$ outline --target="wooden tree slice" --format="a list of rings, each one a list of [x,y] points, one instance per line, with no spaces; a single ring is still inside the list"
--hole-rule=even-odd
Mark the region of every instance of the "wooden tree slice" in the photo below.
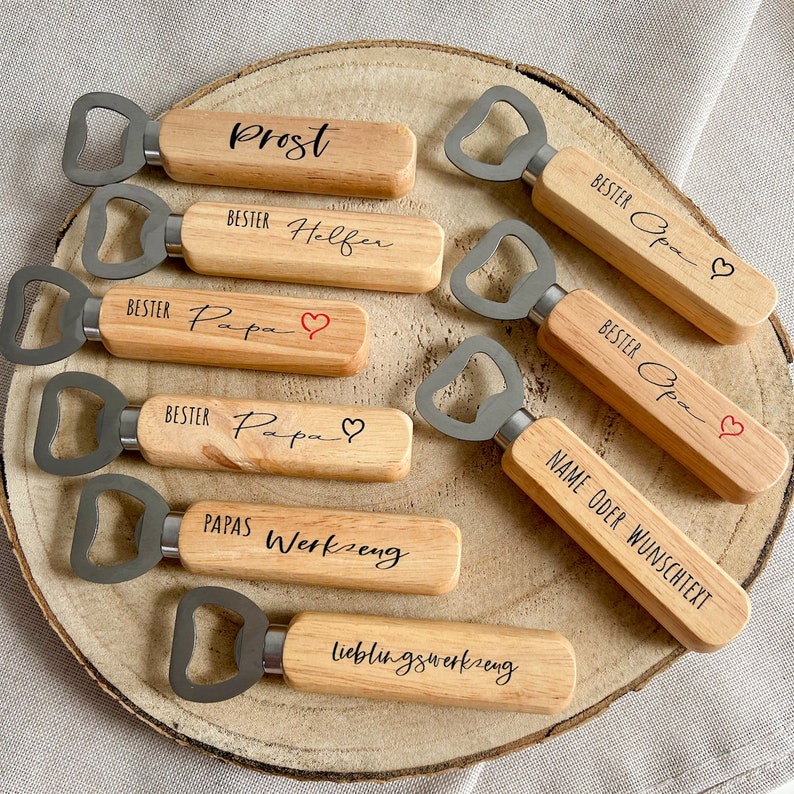
[[[385,779],[466,765],[540,741],[596,715],[622,693],[637,688],[680,656],[683,649],[550,521],[501,471],[496,445],[448,440],[416,415],[413,396],[420,380],[465,337],[481,333],[497,339],[515,355],[524,373],[530,411],[562,419],[736,579],[748,587],[767,560],[789,506],[788,478],[751,506],[727,505],[539,350],[530,322],[501,323],[476,317],[454,301],[448,289],[449,272],[486,230],[503,218],[518,217],[538,228],[555,251],[562,286],[590,288],[792,446],[794,405],[787,367],[792,355],[785,334],[773,317],[749,343],[721,347],[533,211],[524,185],[481,182],[458,172],[444,157],[442,139],[482,90],[503,82],[524,92],[541,108],[554,146],[579,145],[716,236],[712,226],[599,111],[577,92],[549,74],[456,49],[394,42],[364,42],[299,52],[259,63],[192,96],[181,107],[405,122],[419,139],[416,187],[401,200],[384,202],[194,186],[169,181],[159,169],[148,169],[130,180],[158,192],[177,212],[200,200],[428,215],[448,234],[441,287],[424,296],[209,278],[192,272],[176,261],[138,279],[147,285],[356,300],[371,315],[371,359],[362,375],[340,379],[123,361],[93,342],[65,361],[40,368],[19,367],[13,379],[6,424],[5,455],[9,534],[32,591],[63,640],[101,686],[144,721],[176,740],[245,766],[306,778]],[[42,388],[51,376],[67,369],[95,372],[114,382],[134,404],[161,392],[399,407],[416,421],[411,475],[399,483],[366,484],[155,468],[130,452],[105,469],[137,476],[158,489],[175,510],[203,497],[445,516],[460,526],[463,540],[462,574],[457,589],[440,597],[381,594],[196,577],[177,565],[162,563],[137,581],[103,586],[76,579],[67,559],[79,493],[88,476],[64,480],[38,471],[30,455]],[[570,639],[578,656],[579,684],[571,707],[556,717],[468,710],[297,692],[271,676],[231,702],[202,704],[177,700],[168,685],[167,672],[175,608],[182,594],[199,584],[231,585],[263,607],[276,623],[304,610],[377,614],[554,629]],[[54,263],[81,276],[98,295],[110,286],[86,275],[79,257],[87,217],[84,206],[70,219]],[[496,112],[473,145],[495,155],[521,129],[519,119]],[[105,258],[129,256],[138,233],[124,224],[127,210],[112,207]],[[463,377],[455,402],[458,409],[474,406],[497,383],[489,370],[480,377]],[[45,337],[55,298],[45,290],[30,318],[25,345]],[[130,544],[135,519],[113,504],[123,542]],[[71,435],[89,437],[94,422],[86,410],[66,407],[83,429]],[[97,554],[115,554],[118,542],[104,532]],[[217,667],[217,657],[196,654],[199,669]],[[488,290],[508,264],[495,260]]]

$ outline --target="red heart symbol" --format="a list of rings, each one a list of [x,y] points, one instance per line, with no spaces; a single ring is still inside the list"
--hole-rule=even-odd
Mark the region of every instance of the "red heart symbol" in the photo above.
[[[321,331],[329,326],[331,321],[328,315],[324,313],[314,314],[306,311],[301,318],[302,327],[309,333],[309,339],[311,340],[315,334]]]
[[[727,415],[722,419],[721,426],[722,433],[719,436],[720,439],[726,436],[739,436],[744,432],[745,428],[743,424],[735,419],[732,415]]]

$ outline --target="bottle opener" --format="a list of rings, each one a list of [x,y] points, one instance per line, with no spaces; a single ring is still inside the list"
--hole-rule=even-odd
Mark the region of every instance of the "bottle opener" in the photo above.
[[[783,443],[745,412],[588,290],[578,289],[569,293],[557,284],[553,253],[541,236],[533,229],[517,219],[498,222],[453,270],[450,280],[451,291],[464,306],[483,316],[504,320],[531,319],[539,326],[538,345],[673,457],[727,501],[748,504],[772,487],[788,469],[789,455]],[[506,303],[489,300],[470,290],[466,279],[488,262],[506,236],[513,236],[528,248],[538,268],[517,280]]]
[[[199,202],[190,206],[184,215],[172,214],[167,204],[155,194],[139,186],[122,183],[98,188],[91,199],[82,256],[84,268],[95,276],[108,279],[126,279],[148,272],[170,256],[181,257],[193,271],[207,275],[258,279],[408,293],[426,292],[436,287],[441,277],[444,231],[430,218],[371,213]],[[107,230],[107,204],[114,199],[126,199],[149,209],[150,215],[139,236],[143,255],[127,262],[110,264],[101,261],[98,254]]]
[[[368,350],[369,322],[366,312],[353,302],[196,290],[118,285],[111,288],[102,298],[95,297],[80,280],[70,273],[48,266],[30,266],[17,271],[10,281],[0,332],[0,353],[15,363],[38,365],[58,361],[77,351],[88,340],[99,340],[110,353],[121,358],[331,376],[350,376],[364,369]],[[62,338],[58,343],[39,349],[22,348],[15,340],[25,312],[25,287],[32,282],[51,283],[64,289],[70,296],[59,317]]]
[[[439,595],[452,590],[458,581],[460,564],[460,531],[454,523],[438,518],[398,514],[204,500],[190,505],[185,512],[171,511],[159,492],[140,480],[122,474],[105,474],[95,477],[82,489],[71,550],[71,564],[75,574],[86,580],[101,583],[117,583],[134,579],[151,569],[163,558],[178,559],[189,573],[293,584],[308,584],[364,590],[432,595]],[[125,493],[139,500],[145,508],[136,528],[137,558],[113,565],[97,565],[88,557],[99,528],[98,498],[108,491]]]
[[[53,377],[44,387],[33,453],[35,462],[45,472],[63,476],[85,475],[110,463],[124,450],[139,451],[148,463],[162,467],[222,471],[234,471],[369,482],[388,482],[403,479],[410,470],[413,426],[409,416],[394,408],[331,405],[165,394],[152,396],[140,406],[131,406],[118,388],[98,375],[66,371]],[[60,426],[60,394],[71,387],[95,394],[105,403],[96,422],[97,449],[77,458],[56,458],[50,449]]]
[[[183,699],[200,702],[213,702],[233,698],[253,686],[266,674],[280,674],[291,688],[300,691],[471,708],[549,714],[564,710],[572,700],[576,679],[576,665],[573,649],[567,639],[556,632],[513,627],[364,615],[300,612],[286,625],[273,625],[255,603],[238,592],[218,587],[203,587],[187,592],[177,609],[169,677],[174,692]],[[238,673],[220,683],[196,684],[189,678],[187,670],[197,641],[195,611],[208,603],[237,613],[243,620],[234,650]]]
[[[537,210],[720,343],[735,344],[749,339],[772,312],[778,299],[775,284],[719,242],[629,182],[624,177],[578,148],[566,147],[558,151],[547,144],[546,126],[537,107],[522,93],[505,85],[488,89],[453,127],[445,140],[445,151],[451,163],[469,175],[492,181],[522,180],[532,188],[531,201]],[[462,152],[462,141],[481,126],[495,103],[504,102],[516,109],[529,130],[510,144],[501,163],[492,165],[472,158]]]
[[[147,164],[161,166],[171,178],[179,182],[374,198],[397,198],[408,193],[414,184],[416,158],[416,138],[404,124],[318,118],[306,118],[172,108],[158,121],[152,121],[140,107],[127,98],[112,93],[96,92],[83,95],[72,106],[63,156],[63,170],[70,181],[92,187],[125,180]],[[87,117],[90,111],[99,108],[115,111],[130,122],[122,139],[123,162],[109,169],[93,170],[81,167],[79,160],[87,141]]]
[[[416,395],[416,408],[429,424],[449,436],[472,441],[494,439],[503,451],[502,469],[528,496],[685,647],[706,653],[723,647],[740,632],[749,617],[750,603],[743,589],[561,421],[551,417],[534,418],[523,406],[523,379],[517,364],[500,344],[483,336],[466,339],[420,386]],[[473,355],[487,355],[501,371],[507,389],[488,397],[479,407],[474,422],[462,422],[443,413],[434,403],[434,395],[452,383],[464,370]]]

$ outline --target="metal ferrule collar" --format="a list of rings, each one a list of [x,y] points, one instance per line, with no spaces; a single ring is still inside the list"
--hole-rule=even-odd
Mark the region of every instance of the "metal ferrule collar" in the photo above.
[[[139,406],[126,406],[121,412],[119,422],[119,435],[122,446],[124,450],[133,451],[138,451],[137,429],[138,421],[141,409]]]
[[[283,650],[286,637],[289,626],[280,624],[270,624],[265,635],[263,653],[263,669],[265,674],[274,674],[283,675]]]
[[[535,421],[535,417],[524,408],[521,408],[509,417],[494,437],[494,440],[503,452],[519,436]]]
[[[182,242],[182,229],[183,215],[171,214],[166,218],[164,232],[165,247],[168,255],[174,257],[183,257]]]
[[[538,326],[540,326],[544,323],[555,307],[568,293],[567,291],[558,284],[553,283],[546,291],[535,304],[528,314],[528,318]]]
[[[82,322],[83,332],[87,340],[101,341],[101,334],[99,328],[99,318],[102,301],[102,299],[92,296],[86,299],[83,309]]]
[[[143,136],[143,143],[145,159],[148,164],[158,166],[162,166],[162,162],[159,147],[159,138],[161,126],[161,122],[149,120],[145,126]]]
[[[182,518],[185,513],[173,511],[168,513],[164,519],[161,536],[161,551],[164,558],[173,559],[179,559],[178,539]]]
[[[553,156],[557,154],[557,150],[548,144],[543,144],[533,156],[522,175],[521,180],[533,188],[541,173]]]

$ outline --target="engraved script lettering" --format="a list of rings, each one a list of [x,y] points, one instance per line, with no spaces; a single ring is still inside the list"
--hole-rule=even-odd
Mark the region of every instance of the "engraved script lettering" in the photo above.
[[[295,551],[310,553],[318,552],[321,557],[337,554],[352,554],[360,557],[377,559],[373,566],[380,570],[388,570],[395,567],[401,559],[410,554],[397,547],[382,548],[365,544],[349,543],[338,542],[334,533],[323,539],[317,538],[310,539],[301,536],[301,531],[296,531],[289,539],[270,528],[264,543],[268,550],[275,551],[285,555]]]
[[[233,437],[236,441],[242,432],[260,429],[264,427],[268,427],[279,421],[278,415],[270,412],[259,412],[251,411],[245,414],[236,415],[232,418],[240,420],[234,431]],[[306,433],[301,429],[279,433],[274,430],[267,430],[260,432],[263,437],[289,440],[289,448],[293,449],[297,441],[340,441],[342,437],[325,437],[317,433]]]
[[[657,362],[647,361],[639,365],[637,371],[641,378],[647,382],[662,389],[656,400],[667,399],[672,400],[690,416],[699,422],[706,423],[706,420],[696,415],[687,404],[680,399],[674,387],[678,378],[676,371],[666,365]]]
[[[260,124],[254,124],[243,126],[241,122],[237,122],[232,129],[229,141],[230,149],[234,150],[238,144],[253,141],[258,141],[257,148],[262,151],[271,141],[276,148],[282,150],[285,158],[296,162],[309,155],[319,159],[330,145],[330,140],[326,139],[326,133],[330,131],[338,131],[339,128],[331,128],[327,122],[318,127],[307,127],[312,131],[317,133],[314,137],[304,141],[304,135],[288,132],[280,133],[270,129],[265,130],[264,126]]]
[[[652,248],[656,245],[668,247],[670,251],[682,260],[694,266],[699,264],[687,258],[680,249],[673,245],[665,235],[665,233],[669,227],[669,221],[657,214],[645,211],[634,212],[630,217],[630,220],[632,225],[639,230],[656,238],[647,247]]]
[[[196,313],[189,323],[189,331],[194,331],[199,323],[213,322],[233,316],[233,308],[206,304],[200,307],[193,307],[187,311]],[[260,333],[289,334],[296,333],[291,330],[280,330],[274,327],[261,326],[255,323],[251,323],[246,326],[234,326],[230,323],[217,323],[216,328],[220,330],[242,332],[244,341],[248,341],[251,335]]]
[[[286,224],[291,231],[293,241],[299,240],[302,235],[306,244],[314,242],[324,242],[332,246],[337,246],[342,257],[348,257],[353,254],[355,246],[374,246],[381,249],[391,247],[394,243],[385,243],[380,240],[364,237],[358,229],[348,229],[343,225],[337,225],[327,232],[324,228],[321,220],[313,223],[307,217],[296,219]],[[325,231],[325,235],[320,231]]]
[[[395,650],[379,646],[378,641],[368,642],[361,641],[344,643],[336,640],[330,655],[334,662],[350,661],[356,666],[365,664],[375,666],[391,667],[395,675],[401,677],[411,673],[420,674],[431,668],[443,668],[463,675],[475,670],[496,675],[494,681],[497,686],[503,686],[509,683],[513,674],[520,668],[510,660],[495,660],[474,654],[468,648],[459,653],[444,655],[444,651],[433,651]]]

